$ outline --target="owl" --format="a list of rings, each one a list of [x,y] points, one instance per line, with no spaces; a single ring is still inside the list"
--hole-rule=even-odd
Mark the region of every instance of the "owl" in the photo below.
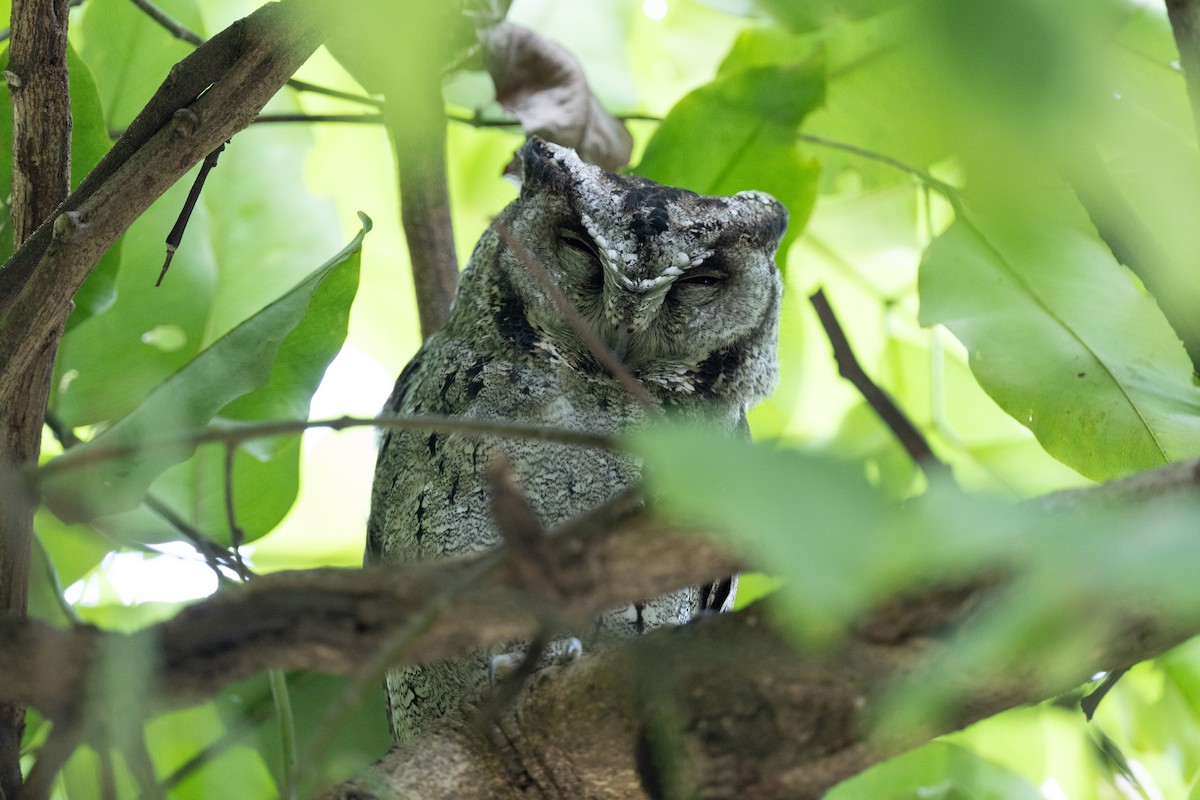
[[[532,138],[519,150],[520,194],[481,237],[463,273],[448,323],[433,335],[403,370],[385,407],[386,415],[439,414],[483,421],[519,422],[613,435],[663,412],[692,418],[731,432],[745,431],[745,412],[774,387],[781,283],[773,258],[787,223],[786,209],[768,194],[748,190],[729,197],[704,196],[636,177],[613,174],[582,162],[574,151]],[[368,564],[451,557],[495,547],[500,538],[491,514],[485,470],[495,454],[505,455],[531,507],[547,529],[598,506],[640,479],[640,463],[628,454],[546,441],[498,439],[483,435],[394,430],[383,434],[375,473],[365,559]],[[397,744],[418,735],[485,681],[492,653],[480,652],[467,659],[393,669],[386,677],[390,725]],[[588,651],[659,626],[684,624],[705,609],[730,605],[733,587],[727,582],[682,590],[609,612],[579,636]],[[651,402],[635,399],[578,335],[528,265],[531,259],[544,268],[554,286],[645,390]],[[524,247],[508,247],[506,237]]]

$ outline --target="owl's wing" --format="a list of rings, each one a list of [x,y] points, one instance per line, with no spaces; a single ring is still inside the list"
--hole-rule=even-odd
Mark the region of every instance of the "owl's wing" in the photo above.
[[[378,523],[380,510],[377,506],[379,498],[380,465],[384,460],[391,446],[393,437],[399,432],[394,429],[383,429],[381,434],[372,504],[364,551],[364,566],[370,566],[384,563],[381,537],[385,531]],[[382,411],[382,415],[398,415],[405,412],[407,398],[414,393],[422,378],[425,352],[423,348],[406,365],[399,376],[389,397]]]
[[[700,589],[699,605],[701,613],[708,611],[719,613],[731,611],[735,602],[738,580],[738,574],[702,585]],[[733,434],[750,441],[751,436],[746,415],[742,415]]]

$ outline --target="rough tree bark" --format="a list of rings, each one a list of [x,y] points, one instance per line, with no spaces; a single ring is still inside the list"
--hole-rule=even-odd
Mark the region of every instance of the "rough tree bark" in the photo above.
[[[19,247],[68,194],[70,179],[70,138],[72,125],[66,60],[68,0],[14,0],[11,11],[11,41],[6,76],[13,108],[12,196],[13,247]],[[0,471],[36,464],[54,360],[67,313],[61,313],[59,323],[26,344],[33,353],[27,367],[14,374],[0,389]],[[0,517],[0,610],[22,616],[26,613],[30,558],[33,530],[33,504],[22,500],[20,487],[11,484],[4,493],[5,512]],[[0,704],[0,797],[15,797],[22,782],[19,749],[24,728],[24,710],[19,705]]]
[[[333,24],[335,12],[312,0],[297,0],[269,5],[231,27],[176,67],[146,108],[80,187],[68,197],[70,118],[65,58],[67,10],[66,0],[31,0],[13,3],[11,56],[6,74],[14,104],[13,223],[19,248],[0,271],[0,484],[5,490],[0,526],[0,611],[21,615],[25,613],[33,504],[24,501],[13,473],[37,459],[54,355],[73,296],[104,251],[152,202],[207,153],[249,124],[266,102],[323,40]],[[15,798],[22,782],[18,754],[23,718],[19,706],[0,706],[0,796]]]

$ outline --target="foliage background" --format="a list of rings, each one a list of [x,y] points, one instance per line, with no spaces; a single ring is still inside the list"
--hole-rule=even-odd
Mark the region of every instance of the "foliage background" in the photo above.
[[[949,0],[790,3],[785,0],[614,0],[592,3],[516,0],[509,16],[561,43],[584,63],[592,90],[615,113],[633,115],[635,172],[702,191],[771,190],[788,203],[794,224],[781,264],[786,276],[780,387],[751,417],[756,438],[853,465],[831,484],[830,508],[781,517],[765,547],[785,559],[823,565],[842,553],[808,527],[854,530],[844,518],[864,475],[891,501],[919,495],[925,480],[887,429],[838,373],[806,296],[824,286],[867,370],[914,419],[965,489],[1014,501],[1200,454],[1189,330],[1179,309],[1197,308],[1191,269],[1200,178],[1193,124],[1169,26],[1160,4],[1108,0],[959,4]],[[53,415],[86,440],[141,409],[151,432],[218,421],[375,414],[419,340],[389,144],[381,124],[257,124],[235,138],[209,182],[164,285],[154,289],[163,245],[188,186],[178,185],[123,237],[82,291],[56,367]],[[1200,653],[1192,643],[1129,673],[1088,723],[1068,702],[1010,712],[912,752],[839,787],[835,797],[1199,797]],[[358,429],[244,446],[236,453],[234,498],[254,571],[359,564],[374,453],[372,433]],[[39,562],[30,607],[35,616],[133,629],[171,615],[179,604],[216,588],[213,573],[161,515],[137,504],[89,523],[67,524],[44,508],[38,515]],[[289,724],[265,676],[228,690],[219,701],[156,717],[143,732],[155,771],[174,796],[276,796],[293,727],[304,753],[341,682],[315,675],[292,675]],[[124,0],[87,0],[72,16],[76,181],[189,49]],[[498,177],[523,136],[518,129],[451,122],[446,143],[459,260],[515,190]],[[892,584],[887,569],[863,576],[847,567],[812,576],[783,569],[798,635],[812,639]],[[1162,250],[1153,270],[1131,272],[1114,258],[1088,217],[1085,156],[1097,158]],[[228,544],[220,449],[209,447],[159,477],[150,492],[212,540]],[[109,753],[83,748],[69,762],[58,787],[64,798],[95,797],[106,784],[135,792],[123,732]],[[321,770],[346,775],[387,748],[381,697],[374,695],[343,726]],[[162,8],[196,32],[211,35],[256,6],[240,0],[164,0]],[[451,116],[504,120],[484,74],[456,74],[445,87]],[[233,361],[202,354],[239,330],[247,339],[232,349],[275,369],[266,387],[237,400]],[[267,112],[362,113],[362,106],[285,89]],[[359,210],[376,222],[361,247],[300,298],[291,291],[360,232]],[[297,334],[269,350],[261,308],[289,296]],[[362,90],[324,49],[297,77],[361,94]],[[985,503],[952,520],[945,528],[1003,527],[1006,512]],[[170,382],[198,403],[167,420],[152,394]],[[112,688],[141,703],[133,662],[112,664]],[[48,501],[66,519],[78,514],[65,499],[81,487],[70,482]],[[34,752],[46,734],[32,715],[27,746]],[[743,471],[791,469],[750,459]],[[828,598],[856,579],[842,606]],[[1055,637],[1051,624],[1026,649]],[[651,463],[668,447],[646,443]],[[62,449],[47,435],[46,458]]]

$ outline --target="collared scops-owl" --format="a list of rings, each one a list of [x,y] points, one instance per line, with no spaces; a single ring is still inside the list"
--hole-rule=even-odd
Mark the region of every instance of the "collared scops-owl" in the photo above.
[[[533,138],[519,150],[521,191],[497,220],[529,253],[515,254],[492,227],[485,231],[465,268],[447,325],[431,336],[401,374],[385,407],[387,415],[434,414],[615,434],[661,410],[701,420],[734,433],[745,430],[745,412],[774,388],[781,280],[773,258],[787,223],[786,209],[770,195],[751,190],[724,197],[706,196],[586,165],[570,150]],[[366,550],[367,564],[457,556],[494,547],[500,539],[491,513],[485,471],[494,454],[504,452],[532,509],[548,529],[597,506],[639,480],[639,463],[627,454],[545,441],[499,439],[478,435],[392,430],[383,434],[376,468]],[[392,733],[398,743],[417,735],[486,680],[490,652],[467,659],[391,670],[386,679]],[[710,604],[727,607],[733,595],[727,582],[690,588],[614,610],[578,634],[586,650],[660,626],[685,624]],[[529,258],[536,259],[568,302],[646,390],[656,410],[633,398],[577,334],[528,267]]]

